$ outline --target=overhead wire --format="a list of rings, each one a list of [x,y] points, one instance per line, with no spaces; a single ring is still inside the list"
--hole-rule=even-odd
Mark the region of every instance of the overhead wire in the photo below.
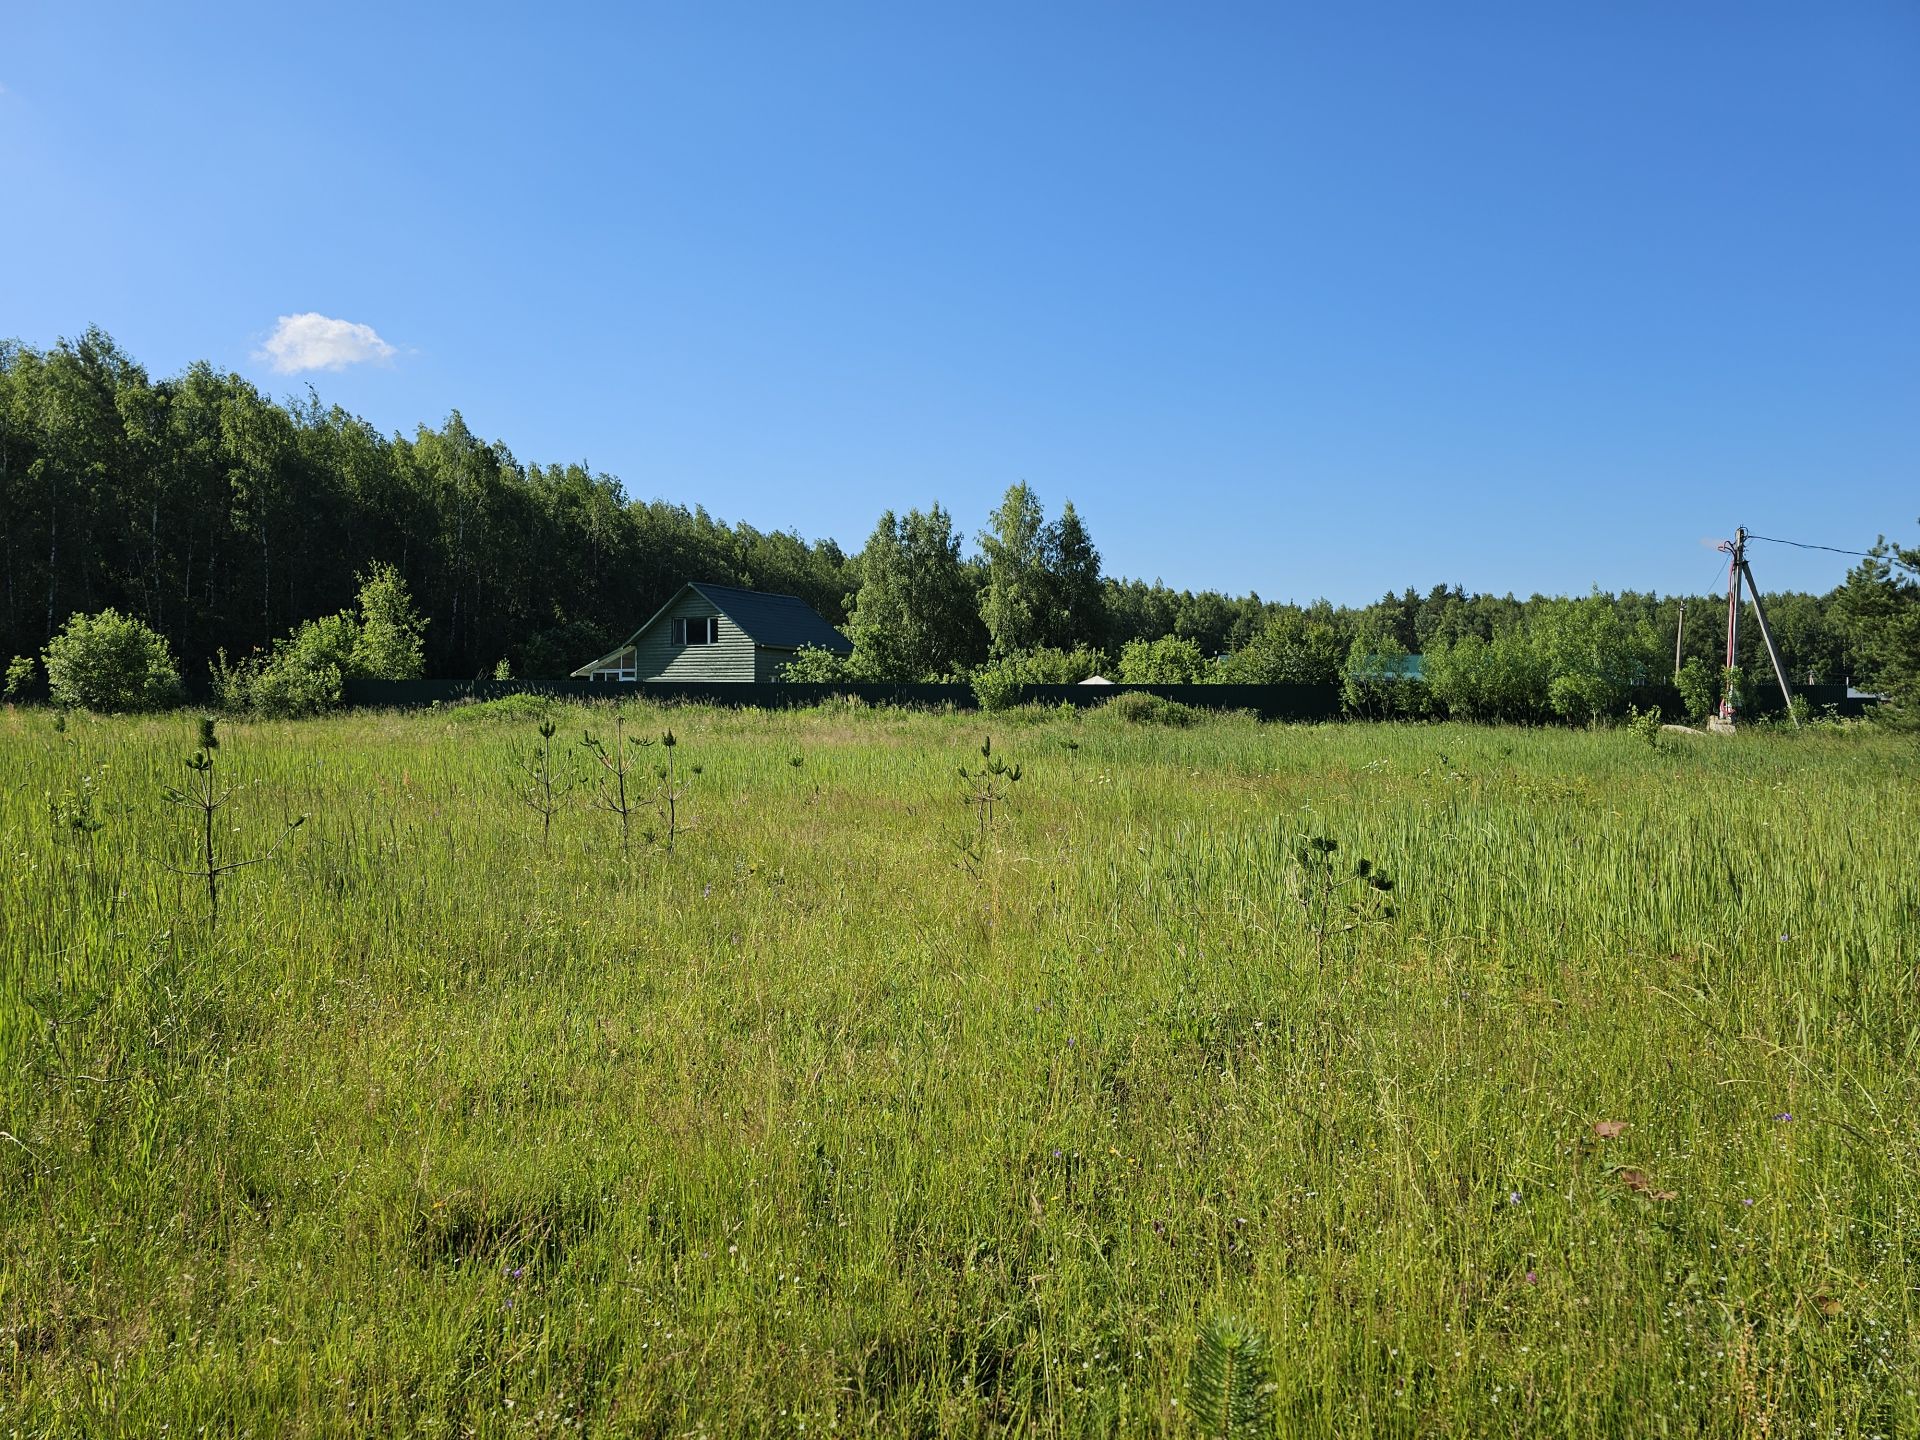
[[[1863,552],[1835,547],[1770,537],[1763,537],[1749,533],[1746,539],[1764,541],[1768,543],[1777,543],[1803,549],[1825,551],[1864,558],[1872,558],[1869,552]]]

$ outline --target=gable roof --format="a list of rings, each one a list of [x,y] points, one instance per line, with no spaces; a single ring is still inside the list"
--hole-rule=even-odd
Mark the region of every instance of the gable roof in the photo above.
[[[853,645],[804,600],[797,596],[749,590],[703,582],[694,582],[684,587],[700,594],[736,624],[759,646],[788,650],[810,645],[844,655],[852,653]]]
[[[683,585],[622,644],[571,673],[580,678],[632,647],[690,590],[700,595],[737,625],[756,646],[777,649],[795,649],[811,645],[842,656],[852,654],[853,644],[800,597],[700,582],[690,582]]]

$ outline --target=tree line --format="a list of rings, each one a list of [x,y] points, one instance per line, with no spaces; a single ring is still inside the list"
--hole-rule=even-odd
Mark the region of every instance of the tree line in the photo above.
[[[421,665],[429,675],[561,675],[615,644],[690,579],[800,595],[855,641],[851,661],[807,655],[793,673],[817,678],[1075,680],[1298,682],[1346,685],[1356,709],[1408,704],[1406,656],[1422,656],[1425,703],[1456,713],[1515,719],[1616,713],[1632,684],[1673,674],[1676,637],[1687,695],[1719,697],[1725,597],[1626,593],[1516,599],[1441,585],[1387,594],[1369,606],[1299,605],[1107,576],[1089,530],[1070,502],[1051,520],[1027,483],[1013,485],[970,543],[941,505],[884,514],[856,556],[832,541],[717,520],[698,505],[629,500],[617,478],[579,464],[524,464],[502,442],[482,442],[455,411],[442,425],[389,436],[313,393],[279,403],[242,377],[201,363],[157,381],[97,328],[46,350],[0,341],[0,655],[37,655],[73,616],[117,609],[163,635],[190,684],[282,647],[319,619],[348,613],[369,574],[401,583],[423,622]],[[1768,596],[1769,620],[1795,682],[1911,685],[1920,646],[1915,552],[1881,544],[1830,593]],[[1735,687],[1753,693],[1770,671],[1754,627],[1745,625]]]

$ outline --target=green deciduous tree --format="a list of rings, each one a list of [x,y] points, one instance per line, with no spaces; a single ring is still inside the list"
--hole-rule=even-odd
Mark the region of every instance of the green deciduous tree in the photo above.
[[[1009,488],[980,538],[986,574],[980,613],[989,635],[989,653],[997,659],[1040,647],[1068,650],[1098,644],[1108,631],[1105,588],[1100,577],[1100,556],[1071,501],[1065,506],[1059,520],[1049,525],[1036,493],[1024,481]]]
[[[1532,608],[1528,621],[1534,648],[1548,675],[1547,698],[1551,710],[1561,717],[1581,724],[1623,713],[1630,690],[1648,676],[1653,658],[1652,636],[1634,631],[1610,598],[1597,592],[1583,598],[1546,600]]]
[[[1035,492],[1023,481],[1009,488],[979,539],[985,562],[985,586],[981,601],[981,617],[989,636],[991,657],[1000,660],[1043,644],[1050,620],[1044,511]]]
[[[1219,660],[1215,677],[1222,682],[1252,684],[1340,684],[1348,646],[1329,616],[1315,616],[1290,605],[1273,610],[1246,645]]]
[[[982,658],[986,646],[973,576],[961,557],[960,540],[949,515],[936,502],[928,513],[913,509],[899,519],[890,511],[884,513],[856,562],[862,582],[849,608],[846,632],[855,645],[853,672],[879,681],[918,681],[970,666]]]
[[[1380,719],[1417,715],[1426,711],[1426,688],[1413,674],[1407,650],[1390,628],[1377,622],[1362,629],[1352,641],[1342,670],[1342,700],[1347,709],[1364,717]]]
[[[780,667],[776,677],[779,681],[793,683],[834,684],[853,682],[865,677],[856,674],[851,659],[821,647],[805,646],[798,649],[786,663]]]
[[[1544,719],[1549,712],[1547,667],[1522,625],[1508,624],[1488,640],[1469,632],[1450,642],[1438,641],[1423,655],[1425,677],[1432,700],[1454,718],[1486,722],[1529,723]]]
[[[423,619],[415,612],[404,581],[392,566],[376,565],[363,576],[357,607],[299,624],[290,635],[275,641],[266,657],[234,667],[214,665],[214,688],[224,704],[278,717],[318,714],[341,704],[348,679],[412,679],[421,675]]]
[[[245,706],[267,716],[296,716],[322,713],[342,703],[345,682],[354,672],[354,654],[360,630],[350,611],[300,623],[290,635],[276,641],[263,662],[245,668],[242,685],[226,687],[228,704],[244,699]]]
[[[352,649],[353,674],[372,679],[403,680],[421,677],[424,669],[424,633],[427,622],[415,609],[405,581],[393,565],[377,563],[362,576],[358,597],[358,630]]]

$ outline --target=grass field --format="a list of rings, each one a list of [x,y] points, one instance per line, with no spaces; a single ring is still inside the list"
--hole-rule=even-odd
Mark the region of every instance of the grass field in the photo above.
[[[217,818],[222,860],[265,852],[296,813],[311,817],[264,863],[225,874],[211,934],[193,815],[161,800],[195,747],[192,715],[121,721],[0,711],[0,1435],[1190,1435],[1195,1337],[1225,1314],[1266,1336],[1272,1435],[1859,1436],[1920,1434],[1920,990],[1920,760],[1910,742],[1859,731],[1673,741],[1659,754],[1626,733],[1356,726],[1130,725],[1108,716],[629,710],[629,734],[672,730],[683,791],[672,853],[648,805],[624,854],[616,819],[569,796],[547,845],[511,780],[535,723],[512,706],[222,727],[218,774],[243,786]],[[1320,928],[1300,900],[1294,837],[1312,833],[1392,876],[1394,917]],[[983,842],[962,779],[985,733],[1022,774]],[[584,726],[612,744],[610,710],[557,712],[566,764]]]

